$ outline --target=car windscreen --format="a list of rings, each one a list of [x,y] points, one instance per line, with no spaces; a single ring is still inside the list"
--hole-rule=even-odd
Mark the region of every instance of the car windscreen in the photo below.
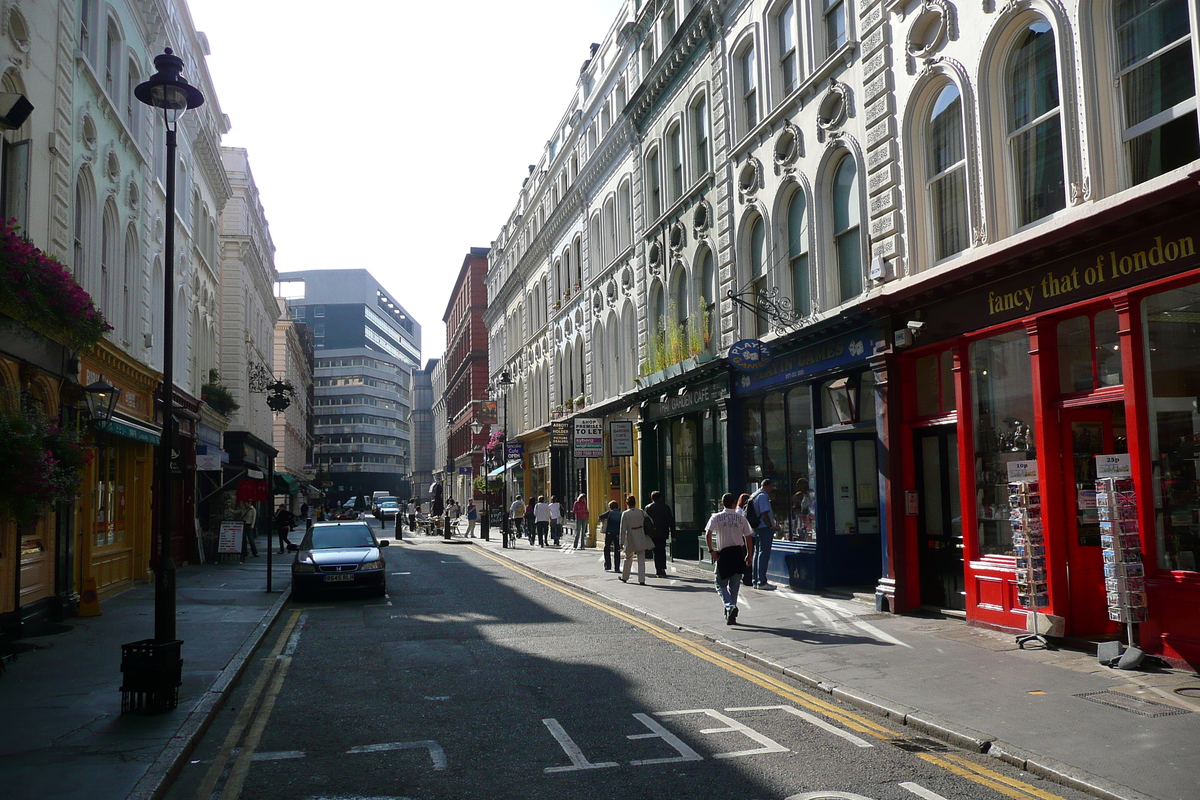
[[[311,549],[370,547],[377,545],[368,527],[360,525],[346,526],[314,527],[311,536]]]

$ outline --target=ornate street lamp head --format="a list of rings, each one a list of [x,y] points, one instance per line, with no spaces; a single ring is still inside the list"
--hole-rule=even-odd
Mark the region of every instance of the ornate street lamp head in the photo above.
[[[188,110],[202,105],[205,99],[202,92],[188,83],[181,75],[184,63],[169,47],[153,60],[157,73],[133,89],[135,96],[140,102],[163,111],[164,122],[169,130],[174,130],[179,118]]]

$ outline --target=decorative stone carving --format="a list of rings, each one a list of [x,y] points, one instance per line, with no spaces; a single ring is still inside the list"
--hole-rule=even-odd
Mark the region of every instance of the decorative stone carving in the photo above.
[[[785,120],[782,129],[777,138],[773,149],[774,171],[777,176],[795,171],[795,164],[803,154],[803,142],[801,129],[789,120]]]
[[[677,221],[670,225],[668,242],[672,253],[678,255],[683,249],[687,242],[687,232],[685,224],[681,221]]]
[[[693,213],[692,221],[694,238],[698,240],[703,240],[707,238],[708,232],[711,227],[712,215],[712,211],[707,201],[701,200],[697,205]]]
[[[821,100],[818,109],[817,123],[818,129],[818,140],[823,141],[826,136],[839,129],[849,116],[851,97],[849,86],[831,77],[829,86]]]
[[[761,162],[752,155],[738,173],[738,193],[739,201],[745,203],[748,199],[753,197],[763,185],[763,171]]]
[[[658,273],[661,269],[663,257],[661,244],[657,241],[653,241],[649,246],[647,250],[647,260],[650,270],[654,273]]]
[[[1077,205],[1080,203],[1091,199],[1092,195],[1089,176],[1084,176],[1080,182],[1071,182],[1071,191],[1072,205]]]
[[[944,46],[947,41],[957,39],[956,21],[954,7],[945,0],[925,0],[909,29],[905,44],[907,53],[912,57],[918,59],[927,58]]]
[[[95,123],[90,113],[85,106],[80,117],[79,128],[80,141],[88,152],[95,153],[98,143],[98,131]]]

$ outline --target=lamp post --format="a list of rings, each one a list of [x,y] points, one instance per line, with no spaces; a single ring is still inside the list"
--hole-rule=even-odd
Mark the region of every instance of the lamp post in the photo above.
[[[497,386],[505,389],[502,393],[503,411],[503,438],[500,443],[502,450],[503,463],[501,500],[502,506],[502,547],[510,547],[509,530],[509,511],[507,497],[507,478],[509,459],[507,449],[508,427],[507,402],[507,388],[513,384],[511,375],[507,370],[503,370],[497,380]],[[515,547],[515,541],[511,544]]]
[[[95,431],[98,454],[96,470],[99,476],[107,475],[108,454],[105,447],[104,434],[106,426],[110,420],[122,390],[106,381],[102,373],[96,381],[83,388],[88,413]],[[84,571],[83,567],[84,549],[81,542],[78,548],[79,559],[80,590],[79,616],[89,616],[99,613],[94,579],[83,580]],[[87,608],[93,609],[85,612]]]
[[[173,406],[174,374],[173,355],[175,190],[177,131],[178,122],[183,113],[204,103],[204,95],[182,77],[183,61],[166,47],[164,53],[154,58],[156,73],[133,90],[138,101],[160,111],[166,132],[166,217],[164,255],[164,288],[163,375],[160,393],[163,411],[162,433],[156,465],[155,491],[158,508],[158,563],[155,572],[155,644],[162,646],[176,641],[176,570],[171,553],[170,507],[171,503],[171,459],[174,446],[174,411]],[[163,680],[155,689],[171,696],[165,700],[152,698],[149,710],[169,710],[177,705],[177,689],[173,686],[168,694]],[[168,658],[171,652],[161,649],[150,651],[157,654],[151,658]]]
[[[486,448],[484,448],[482,460],[483,467],[482,471],[484,483],[484,490],[483,516],[480,527],[480,536],[485,541],[489,540],[489,496],[490,490],[488,478]],[[483,424],[479,419],[475,419],[471,424],[471,430],[474,436],[480,435],[483,431]]]

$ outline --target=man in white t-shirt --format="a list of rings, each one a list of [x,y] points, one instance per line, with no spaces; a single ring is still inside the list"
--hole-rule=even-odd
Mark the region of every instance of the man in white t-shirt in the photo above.
[[[511,542],[514,546],[517,540],[521,538],[522,532],[521,524],[525,513],[525,505],[522,497],[519,493],[511,504],[509,511],[509,521],[511,528]]]
[[[539,495],[534,511],[535,527],[539,546],[543,547],[547,546],[547,536],[549,529],[551,514],[550,508],[546,501],[545,496]]]
[[[750,565],[754,533],[745,517],[733,509],[737,497],[731,493],[726,493],[722,498],[723,510],[713,515],[708,522],[705,529],[707,545],[715,565],[714,569],[716,589],[723,602],[727,626],[735,624],[738,612],[737,601],[738,592],[744,570]]]

